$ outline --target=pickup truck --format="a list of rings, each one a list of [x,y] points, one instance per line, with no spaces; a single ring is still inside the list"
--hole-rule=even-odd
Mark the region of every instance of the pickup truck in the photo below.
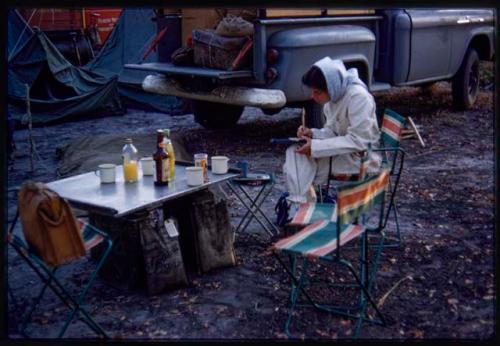
[[[322,107],[311,100],[310,91],[301,84],[301,77],[314,62],[326,56],[343,61],[347,68],[355,67],[370,91],[386,90],[392,87],[423,85],[439,81],[451,81],[452,87],[453,105],[460,110],[467,110],[474,104],[478,92],[479,80],[479,61],[494,59],[494,10],[482,9],[389,9],[375,10],[367,15],[330,16],[324,14],[313,17],[267,18],[265,9],[260,9],[254,21],[252,68],[233,70],[222,70],[193,66],[176,66],[170,63],[149,63],[124,65],[128,68],[155,72],[145,78],[142,85],[145,91],[191,99],[193,112],[196,122],[207,128],[227,128],[235,125],[241,116],[245,106],[259,107],[266,114],[276,114],[284,107],[304,107],[306,112],[306,124],[311,127],[321,127],[323,122]]]

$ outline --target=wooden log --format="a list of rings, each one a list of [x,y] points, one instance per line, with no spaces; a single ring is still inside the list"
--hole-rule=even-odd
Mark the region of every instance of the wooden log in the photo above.
[[[422,147],[425,147],[425,144],[421,136],[417,127],[411,118],[411,117],[408,116],[408,120],[410,125],[417,136]]]

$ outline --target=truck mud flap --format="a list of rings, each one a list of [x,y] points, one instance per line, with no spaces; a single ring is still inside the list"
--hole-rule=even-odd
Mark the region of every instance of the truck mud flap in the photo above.
[[[217,87],[210,92],[194,91],[184,90],[176,81],[161,75],[148,75],[144,80],[141,87],[148,92],[165,95],[171,95],[179,97],[233,105],[259,107],[262,108],[280,108],[285,106],[286,102],[285,94],[281,90],[273,89],[266,89],[246,87],[224,86]]]

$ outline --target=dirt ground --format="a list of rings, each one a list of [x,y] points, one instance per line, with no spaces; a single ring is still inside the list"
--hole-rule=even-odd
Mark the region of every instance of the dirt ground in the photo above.
[[[360,337],[368,339],[486,339],[493,336],[495,323],[494,254],[494,174],[493,84],[483,82],[478,101],[472,110],[465,112],[452,111],[450,84],[439,83],[430,88],[397,88],[375,95],[379,112],[387,107],[412,118],[421,128],[426,147],[422,148],[416,139],[404,140],[403,147],[407,153],[398,199],[403,245],[399,248],[386,248],[381,255],[381,267],[374,289],[374,297],[389,323],[386,327],[364,324]],[[266,250],[273,241],[253,222],[248,233],[238,235],[235,244],[238,266],[218,269],[202,275],[190,273],[190,286],[150,297],[143,291],[132,292],[122,291],[98,281],[90,291],[88,309],[113,339],[286,339],[283,330],[287,316],[289,281],[277,262]],[[127,133],[153,133],[156,128],[170,127],[174,133],[184,137],[189,153],[203,151],[210,155],[223,154],[233,159],[250,161],[250,169],[277,173],[277,184],[263,209],[274,219],[273,206],[285,187],[282,171],[285,147],[269,145],[269,138],[293,135],[300,122],[298,109],[287,109],[272,117],[262,114],[260,110],[248,108],[236,129],[229,130],[205,130],[192,121],[192,115],[171,117],[160,114],[131,110],[124,116],[74,122],[33,129],[33,137],[39,157],[35,159],[35,172],[29,172],[28,130],[20,130],[15,133],[16,151],[8,172],[8,187],[19,185],[27,178],[47,182],[57,179],[58,149],[81,137]],[[8,298],[8,334],[10,338],[21,338],[18,332],[19,322],[40,287],[33,273],[10,248],[8,254],[8,281],[16,299]],[[352,338],[354,321],[306,308],[298,309],[291,329],[296,337],[310,339]],[[54,295],[50,293],[42,301],[43,307],[35,312],[27,331],[32,338],[55,338],[67,311]],[[78,285],[88,272],[89,262],[84,258],[61,272],[71,285]],[[93,338],[94,334],[81,321],[75,321],[64,336],[72,338]],[[234,225],[245,211],[232,195],[227,202]],[[344,300],[343,292],[320,289],[315,294]],[[16,201],[14,194],[8,193],[8,216],[12,220]],[[346,277],[344,271],[328,271],[327,276],[341,281]],[[394,235],[394,224],[390,222],[387,234]],[[491,73],[492,65],[485,68]]]

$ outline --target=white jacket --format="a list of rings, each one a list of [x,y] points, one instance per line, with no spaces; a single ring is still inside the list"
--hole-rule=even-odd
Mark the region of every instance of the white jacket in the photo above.
[[[336,102],[329,102],[325,104],[323,110],[326,120],[324,127],[321,129],[312,129],[313,135],[313,139],[311,145],[311,157],[318,158],[342,155],[343,159],[338,158],[332,168],[334,173],[358,173],[359,169],[359,159],[352,153],[367,149],[369,142],[373,148],[377,148],[380,136],[380,132],[378,127],[375,110],[376,106],[373,97],[366,89],[359,85],[351,85],[347,90],[343,97]],[[381,158],[379,154],[373,152],[370,161],[369,170],[374,171],[378,170],[380,166]]]
[[[372,95],[368,92],[366,86],[359,78],[356,69],[347,70],[341,61],[325,57],[314,64],[322,70],[325,79],[330,97],[330,101],[324,105],[323,110],[326,120],[324,127],[320,129],[312,129],[313,138],[311,142],[311,157],[296,152],[298,145],[292,145],[287,149],[285,162],[283,166],[289,197],[289,201],[299,203],[314,199],[311,188],[311,184],[321,184],[327,181],[331,161],[331,172],[335,174],[354,174],[359,173],[360,159],[355,153],[367,149],[370,142],[372,149],[378,148],[380,134],[375,113],[376,105]],[[379,170],[381,162],[381,157],[377,152],[372,152],[368,169],[371,173]]]

